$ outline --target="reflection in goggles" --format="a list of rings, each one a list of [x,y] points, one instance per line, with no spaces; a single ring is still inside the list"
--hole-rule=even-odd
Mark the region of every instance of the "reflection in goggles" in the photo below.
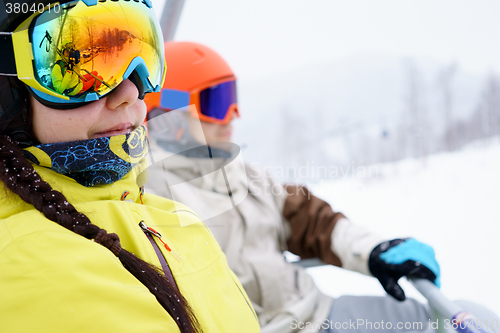
[[[163,45],[160,29],[151,9],[143,2],[121,0],[100,2],[93,6],[88,6],[81,1],[65,6],[57,13],[55,11],[45,12],[36,19],[32,35],[33,52],[35,61],[35,71],[38,76],[37,80],[45,87],[63,95],[82,99],[90,93],[96,93],[101,96],[109,92],[123,81],[123,77],[130,65],[134,66],[139,65],[136,69],[143,79],[147,77],[145,91],[151,91],[161,83],[163,72]]]

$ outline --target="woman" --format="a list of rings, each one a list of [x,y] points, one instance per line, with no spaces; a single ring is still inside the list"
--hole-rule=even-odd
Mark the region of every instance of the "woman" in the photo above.
[[[185,207],[178,214],[172,201],[143,193],[144,169],[147,148],[145,130],[142,126],[146,113],[144,94],[160,89],[164,73],[164,58],[161,32],[148,0],[141,2],[109,2],[75,1],[45,8],[43,13],[11,15],[1,20],[2,42],[6,47],[0,68],[0,183],[4,189],[0,192],[0,324],[2,332],[179,332],[256,332],[259,328],[252,308],[238,281],[228,267],[224,256],[210,232],[195,214]],[[97,93],[92,90],[78,96],[65,95],[51,89],[50,83],[39,79],[37,73],[46,72],[57,57],[58,42],[71,40],[78,50],[92,60],[81,64],[81,70],[98,71],[104,80]],[[189,221],[189,226],[181,227],[181,221]],[[31,52],[35,61],[27,57]]]
[[[238,116],[235,75],[222,57],[206,46],[187,42],[167,42],[165,46],[166,58],[171,67],[161,93],[146,96],[153,159],[156,163],[149,168],[150,175],[146,188],[156,193],[187,205],[204,218],[227,256],[229,265],[241,281],[254,306],[263,332],[286,333],[303,330],[307,332],[373,332],[378,330],[358,323],[375,323],[381,331],[410,332],[434,332],[434,326],[430,327],[436,320],[428,307],[412,299],[405,300],[405,296],[397,281],[403,276],[423,277],[439,285],[440,270],[432,248],[413,239],[399,239],[389,240],[349,222],[341,213],[333,211],[329,204],[311,194],[305,187],[276,185],[261,169],[243,163],[237,147],[231,143],[233,117]],[[304,258],[319,258],[326,263],[376,277],[391,297],[346,296],[333,300],[320,292],[309,275],[299,266],[286,261],[282,253],[285,249]],[[485,322],[497,317],[480,307],[466,303],[466,308]],[[382,322],[389,323],[393,329],[380,328]],[[259,136],[259,127],[254,132]]]

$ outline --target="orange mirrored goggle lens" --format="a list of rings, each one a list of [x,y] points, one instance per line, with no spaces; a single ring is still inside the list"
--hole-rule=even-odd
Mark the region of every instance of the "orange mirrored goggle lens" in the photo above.
[[[164,70],[164,50],[162,34],[153,10],[144,2],[125,0],[108,0],[89,6],[82,1],[77,1],[60,6],[57,12],[55,7],[40,14],[34,22],[31,35],[33,50],[36,80],[45,87],[57,93],[69,97],[71,102],[94,100],[108,93],[135,69],[143,82],[145,92],[157,91],[161,87]]]

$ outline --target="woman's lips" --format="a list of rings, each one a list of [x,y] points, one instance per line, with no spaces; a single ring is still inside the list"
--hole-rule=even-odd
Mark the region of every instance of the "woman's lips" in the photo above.
[[[105,131],[94,134],[94,138],[105,137],[127,134],[134,130],[134,128],[132,124],[128,123],[126,124],[121,124],[112,128],[105,130]]]

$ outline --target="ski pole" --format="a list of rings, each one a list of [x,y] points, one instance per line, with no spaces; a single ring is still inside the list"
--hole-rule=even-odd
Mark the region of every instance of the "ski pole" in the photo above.
[[[426,279],[414,278],[407,278],[415,287],[428,301],[430,306],[443,316],[445,318],[450,318],[450,327],[461,333],[495,333],[488,327],[483,327],[482,320],[467,312],[462,307],[447,299],[433,283]]]

